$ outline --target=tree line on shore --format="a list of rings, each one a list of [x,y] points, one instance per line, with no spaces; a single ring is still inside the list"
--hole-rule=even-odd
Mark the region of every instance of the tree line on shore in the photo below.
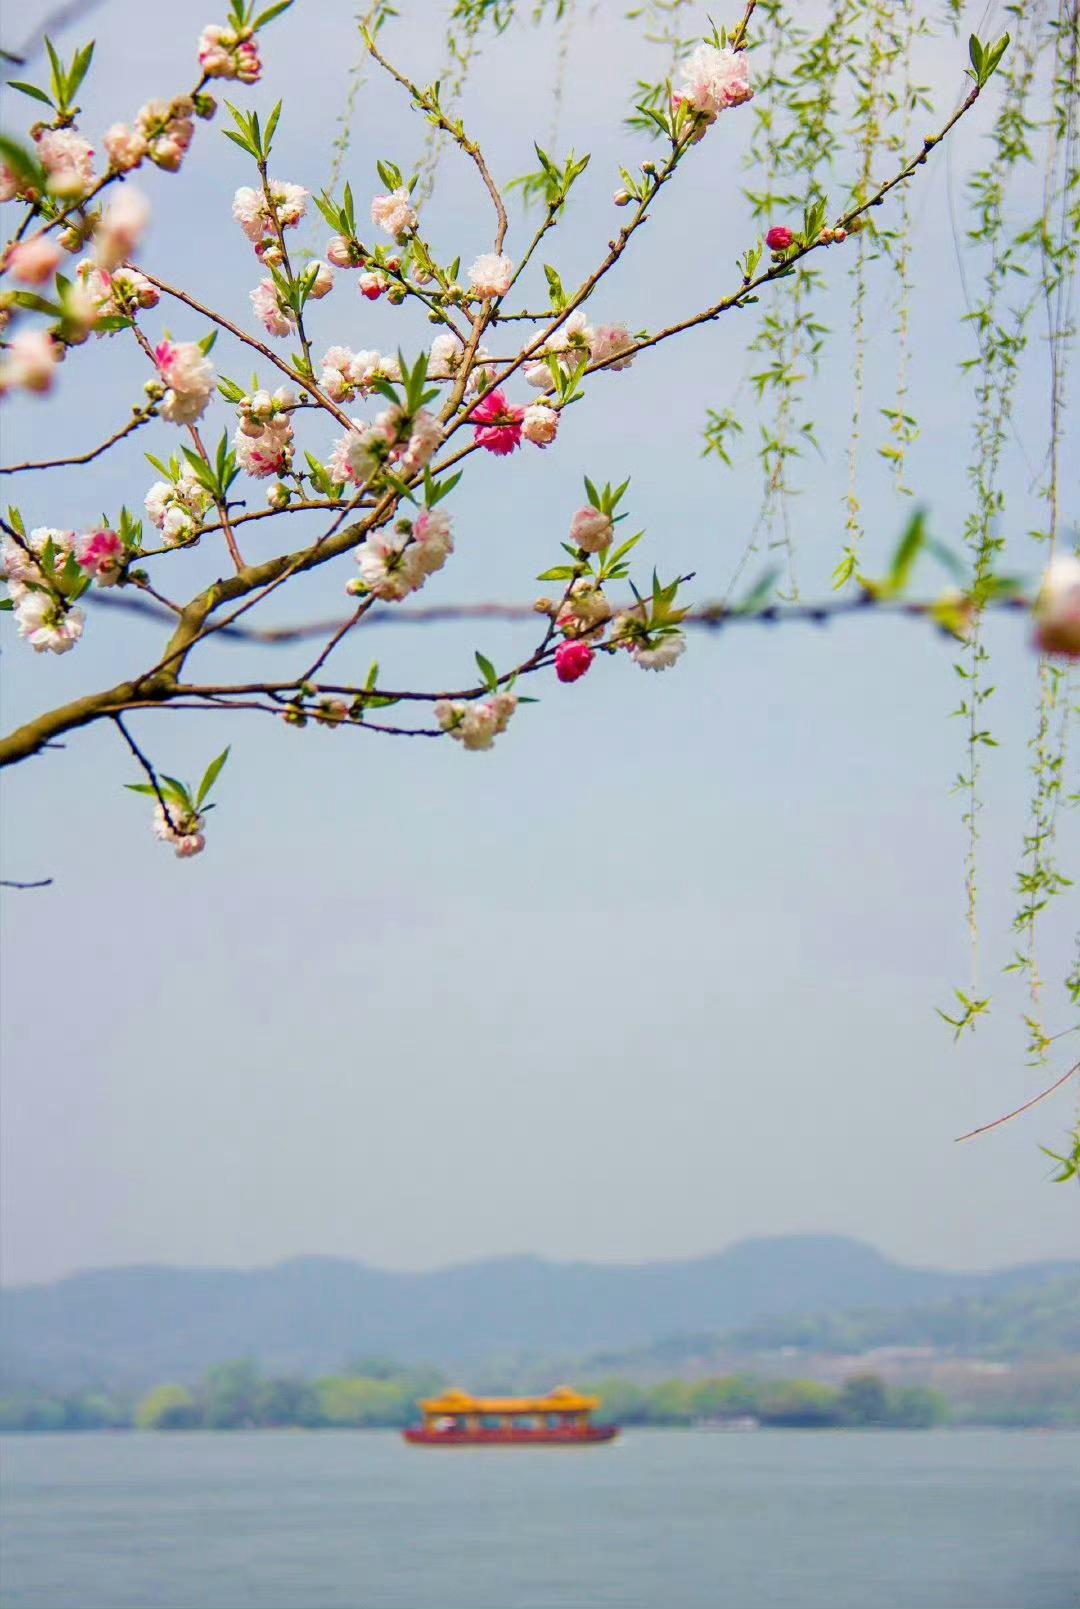
[[[340,1374],[311,1380],[295,1376],[264,1376],[252,1362],[236,1361],[213,1368],[194,1386],[166,1382],[139,1396],[92,1391],[66,1395],[23,1392],[0,1399],[0,1430],[26,1432],[95,1429],[188,1430],[226,1430],[264,1428],[400,1428],[417,1421],[419,1399],[439,1391],[448,1382],[437,1372],[366,1361]],[[622,1378],[603,1379],[587,1387],[603,1399],[596,1420],[624,1425],[666,1427],[751,1419],[766,1426],[819,1428],[863,1426],[925,1428],[948,1420],[949,1404],[940,1393],[920,1387],[890,1387],[874,1374],[856,1374],[838,1388],[803,1379],[779,1380],[734,1374],[691,1382],[674,1379],[644,1386]]]

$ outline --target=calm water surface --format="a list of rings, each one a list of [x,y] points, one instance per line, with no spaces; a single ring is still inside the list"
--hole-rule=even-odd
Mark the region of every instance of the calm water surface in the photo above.
[[[587,1449],[410,1449],[389,1433],[262,1433],[11,1437],[4,1440],[0,1603],[7,1609],[564,1609],[981,1609],[1077,1609],[1080,1604],[1080,1435],[982,1432],[865,1434],[654,1432],[629,1434],[612,1446]]]

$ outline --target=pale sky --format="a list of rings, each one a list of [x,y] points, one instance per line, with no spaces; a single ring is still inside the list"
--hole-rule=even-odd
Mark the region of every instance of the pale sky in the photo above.
[[[624,1261],[703,1254],[748,1235],[820,1230],[858,1235],[903,1261],[977,1269],[1077,1252],[1076,1192],[1045,1182],[1070,1114],[1068,1094],[977,1142],[954,1138],[1020,1104],[1054,1075],[1025,1068],[1021,994],[1007,977],[1036,668],[1021,618],[991,624],[995,684],[982,830],[982,980],[996,1004],[977,1035],[958,1048],[934,1011],[969,981],[957,775],[964,763],[953,646],[918,623],[878,620],[694,635],[682,662],[661,677],[606,660],[572,688],[547,678],[493,751],[168,712],[130,723],[163,770],[190,777],[232,741],[204,856],[180,863],[152,835],[148,804],[122,788],[138,778],[114,731],[90,728],[5,777],[4,876],[55,878],[49,890],[4,897],[2,1267],[16,1283],[130,1261],[249,1266],[308,1251],[415,1269],[505,1252]],[[598,376],[548,452],[474,463],[453,501],[459,551],[421,601],[529,600],[582,499],[581,478],[633,480],[628,499],[645,574],[696,570],[695,597],[722,596],[760,502],[752,418],[734,471],[699,456],[705,407],[749,406],[746,345],[762,307],[638,358],[631,372]],[[983,125],[976,124],[914,186],[913,406],[923,430],[907,472],[940,537],[956,544],[969,507],[970,383],[956,367],[971,351],[949,217]],[[749,109],[724,114],[589,311],[652,329],[715,298],[753,234],[737,190]],[[570,284],[600,253],[615,224],[616,168],[646,153],[618,124],[632,80],[665,70],[604,3],[572,35],[560,143],[594,155],[566,229],[547,254]],[[229,211],[233,190],[253,177],[217,123],[202,127],[183,175],[137,175],[155,205],[143,263],[242,320],[257,266]],[[301,3],[264,35],[265,84],[236,98],[264,109],[286,96],[273,174],[320,189],[353,51],[350,5]],[[147,27],[134,0],[112,0],[63,42],[100,39],[85,124],[96,133],[147,98],[186,88],[205,5],[179,0]],[[483,51],[463,106],[501,181],[526,169],[551,123],[551,41],[522,28]],[[121,422],[145,379],[120,338],[71,354],[56,401],[6,410],[3,461],[87,447]],[[91,611],[84,640],[64,659],[32,655],[4,618],[5,728],[36,710],[144,666],[159,640],[153,629]],[[852,349],[838,339],[814,398],[824,458],[807,462],[795,511],[804,594],[822,596],[840,549]],[[531,627],[362,628],[337,661],[344,677],[378,657],[391,686],[468,681],[474,647],[503,665],[531,642]],[[161,423],[92,468],[5,486],[32,525],[85,526],[126,499],[136,509],[177,432]],[[868,552],[881,562],[911,510],[875,466],[876,409],[892,399],[894,290],[883,267],[874,278],[864,501]],[[362,92],[346,170],[364,212],[380,155],[407,167],[422,139],[396,92],[374,82]],[[316,312],[316,346],[418,346],[430,328],[361,301],[346,276]],[[489,215],[470,169],[449,153],[426,224],[446,258],[490,249]],[[1007,531],[1019,538],[1037,520],[1029,467],[1041,459],[1045,380],[1036,362],[1009,451]],[[421,79],[437,71],[438,8],[409,2],[384,48]],[[304,582],[273,619],[344,614],[347,558]],[[1076,905],[1062,899],[1042,941],[1046,977],[1066,972]],[[220,569],[209,541],[158,572],[174,594]],[[947,112],[962,81],[965,47],[947,38],[928,64]],[[852,254],[827,253],[828,316],[843,326]],[[146,326],[195,340],[205,324],[163,306]],[[252,556],[278,550],[270,524],[250,527]],[[218,344],[220,369],[247,382],[250,366]],[[280,648],[250,660],[273,674],[295,666]],[[200,663],[235,668],[243,650],[218,646]],[[1063,824],[1063,860],[1077,866],[1076,819]],[[1018,541],[1012,567],[1034,574],[1039,561]],[[508,251],[532,232],[515,209]]]

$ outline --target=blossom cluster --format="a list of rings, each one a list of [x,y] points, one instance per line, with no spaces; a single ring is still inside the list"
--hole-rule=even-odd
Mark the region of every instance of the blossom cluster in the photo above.
[[[204,516],[211,504],[210,494],[195,475],[189,464],[185,462],[176,472],[174,479],[155,482],[147,492],[144,502],[145,511],[152,524],[161,531],[164,545],[169,548],[190,544],[197,538]]]
[[[290,470],[293,456],[293,428],[292,413],[297,404],[296,394],[289,388],[281,387],[272,394],[261,388],[239,402],[240,423],[232,442],[240,467],[255,478],[284,475]]]
[[[178,858],[189,858],[202,852],[205,847],[205,838],[203,832],[205,817],[194,810],[181,808],[170,799],[168,811],[159,803],[155,806],[154,819],[154,831],[159,840],[170,844]]]
[[[511,693],[499,691],[491,694],[485,699],[466,702],[441,699],[435,704],[433,713],[440,728],[469,750],[486,750],[491,748],[496,737],[505,730],[517,706],[517,696]]]
[[[411,416],[400,406],[395,404],[380,413],[372,424],[354,419],[350,430],[335,443],[326,468],[332,479],[339,484],[365,485],[384,463],[390,463],[398,475],[407,479],[421,471],[429,462],[443,439],[443,428],[437,419],[424,409]]]
[[[106,131],[103,141],[113,172],[122,173],[134,170],[146,159],[164,171],[175,172],[180,169],[194,134],[195,101],[191,96],[183,95],[169,101],[153,99],[145,103],[136,114],[133,124],[116,123]]]
[[[525,367],[524,374],[529,384],[539,389],[550,389],[553,382],[553,370],[556,366],[567,376],[584,362],[594,365],[604,363],[612,370],[621,370],[629,367],[633,359],[633,337],[624,324],[590,325],[583,309],[578,308],[569,316],[555,333],[538,349],[536,354]]]
[[[348,584],[347,589],[353,595],[369,593],[384,601],[398,601],[421,588],[429,576],[442,568],[453,547],[450,518],[445,512],[424,508],[413,521],[405,518],[396,522],[392,531],[371,532],[355,554],[360,573],[358,580]]]
[[[203,29],[198,42],[198,57],[200,66],[207,77],[238,81],[250,85],[259,82],[262,68],[257,40],[249,29],[234,30],[215,25],[209,25]]]
[[[703,42],[694,51],[684,66],[683,84],[672,96],[676,109],[685,106],[702,125],[701,133],[715,120],[721,111],[742,105],[753,97],[746,54],[726,46],[722,48]]]
[[[246,186],[236,189],[232,207],[233,215],[259,256],[266,262],[268,252],[279,247],[277,232],[296,227],[304,216],[309,192],[304,187],[284,181],[268,180],[265,190]]]
[[[541,612],[554,614],[554,624],[564,639],[555,652],[555,673],[561,682],[574,682],[586,673],[594,660],[593,648],[607,636],[607,649],[625,649],[640,668],[660,671],[673,665],[685,650],[685,635],[676,623],[683,615],[669,608],[674,588],[665,594],[655,593],[651,603],[643,599],[616,614],[598,577],[590,572],[576,576],[558,608],[543,598],[536,606]],[[591,504],[580,509],[571,521],[569,546],[577,549],[580,556],[606,554],[614,538],[615,521],[608,509]]]
[[[213,368],[202,348],[196,343],[164,340],[155,348],[154,355],[160,378],[166,389],[161,404],[161,416],[172,424],[189,425],[195,424],[205,411],[214,392],[216,382]]]
[[[104,588],[119,581],[127,551],[118,532],[104,526],[78,536],[73,531],[39,526],[23,538],[7,534],[0,543],[0,565],[14,609],[17,631],[38,652],[50,651],[59,655],[69,651],[82,636],[86,615],[73,602],[91,579]]]

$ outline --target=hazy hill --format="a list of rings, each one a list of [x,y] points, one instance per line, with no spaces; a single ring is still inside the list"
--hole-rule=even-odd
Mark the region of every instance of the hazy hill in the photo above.
[[[787,1353],[786,1372],[806,1366],[799,1359],[860,1355],[881,1348],[931,1348],[939,1363],[952,1359],[1038,1362],[1080,1356],[1080,1272],[1046,1278],[1044,1270],[1036,1269],[1030,1282],[1000,1290],[910,1306],[865,1308],[769,1317],[733,1331],[672,1334],[643,1347],[599,1351],[579,1361],[578,1371],[591,1375],[599,1371],[643,1380],[726,1371],[750,1360],[754,1367],[771,1366],[772,1354]]]
[[[558,1263],[531,1256],[506,1257],[416,1274],[385,1271],[347,1260],[310,1257],[246,1271],[140,1267],[82,1273],[49,1285],[13,1288],[0,1303],[4,1377],[8,1385],[74,1387],[102,1383],[144,1384],[168,1378],[191,1379],[221,1360],[249,1356],[269,1371],[312,1374],[337,1369],[348,1359],[375,1354],[448,1366],[496,1353],[577,1354],[603,1348],[645,1346],[664,1336],[741,1329],[776,1317],[857,1308],[895,1308],[965,1297],[992,1296],[1059,1277],[1080,1276],[1080,1264],[1059,1262],[981,1274],[958,1274],[903,1267],[863,1243],[840,1237],[798,1236],[746,1240],[719,1254],[691,1260],[625,1265]]]

